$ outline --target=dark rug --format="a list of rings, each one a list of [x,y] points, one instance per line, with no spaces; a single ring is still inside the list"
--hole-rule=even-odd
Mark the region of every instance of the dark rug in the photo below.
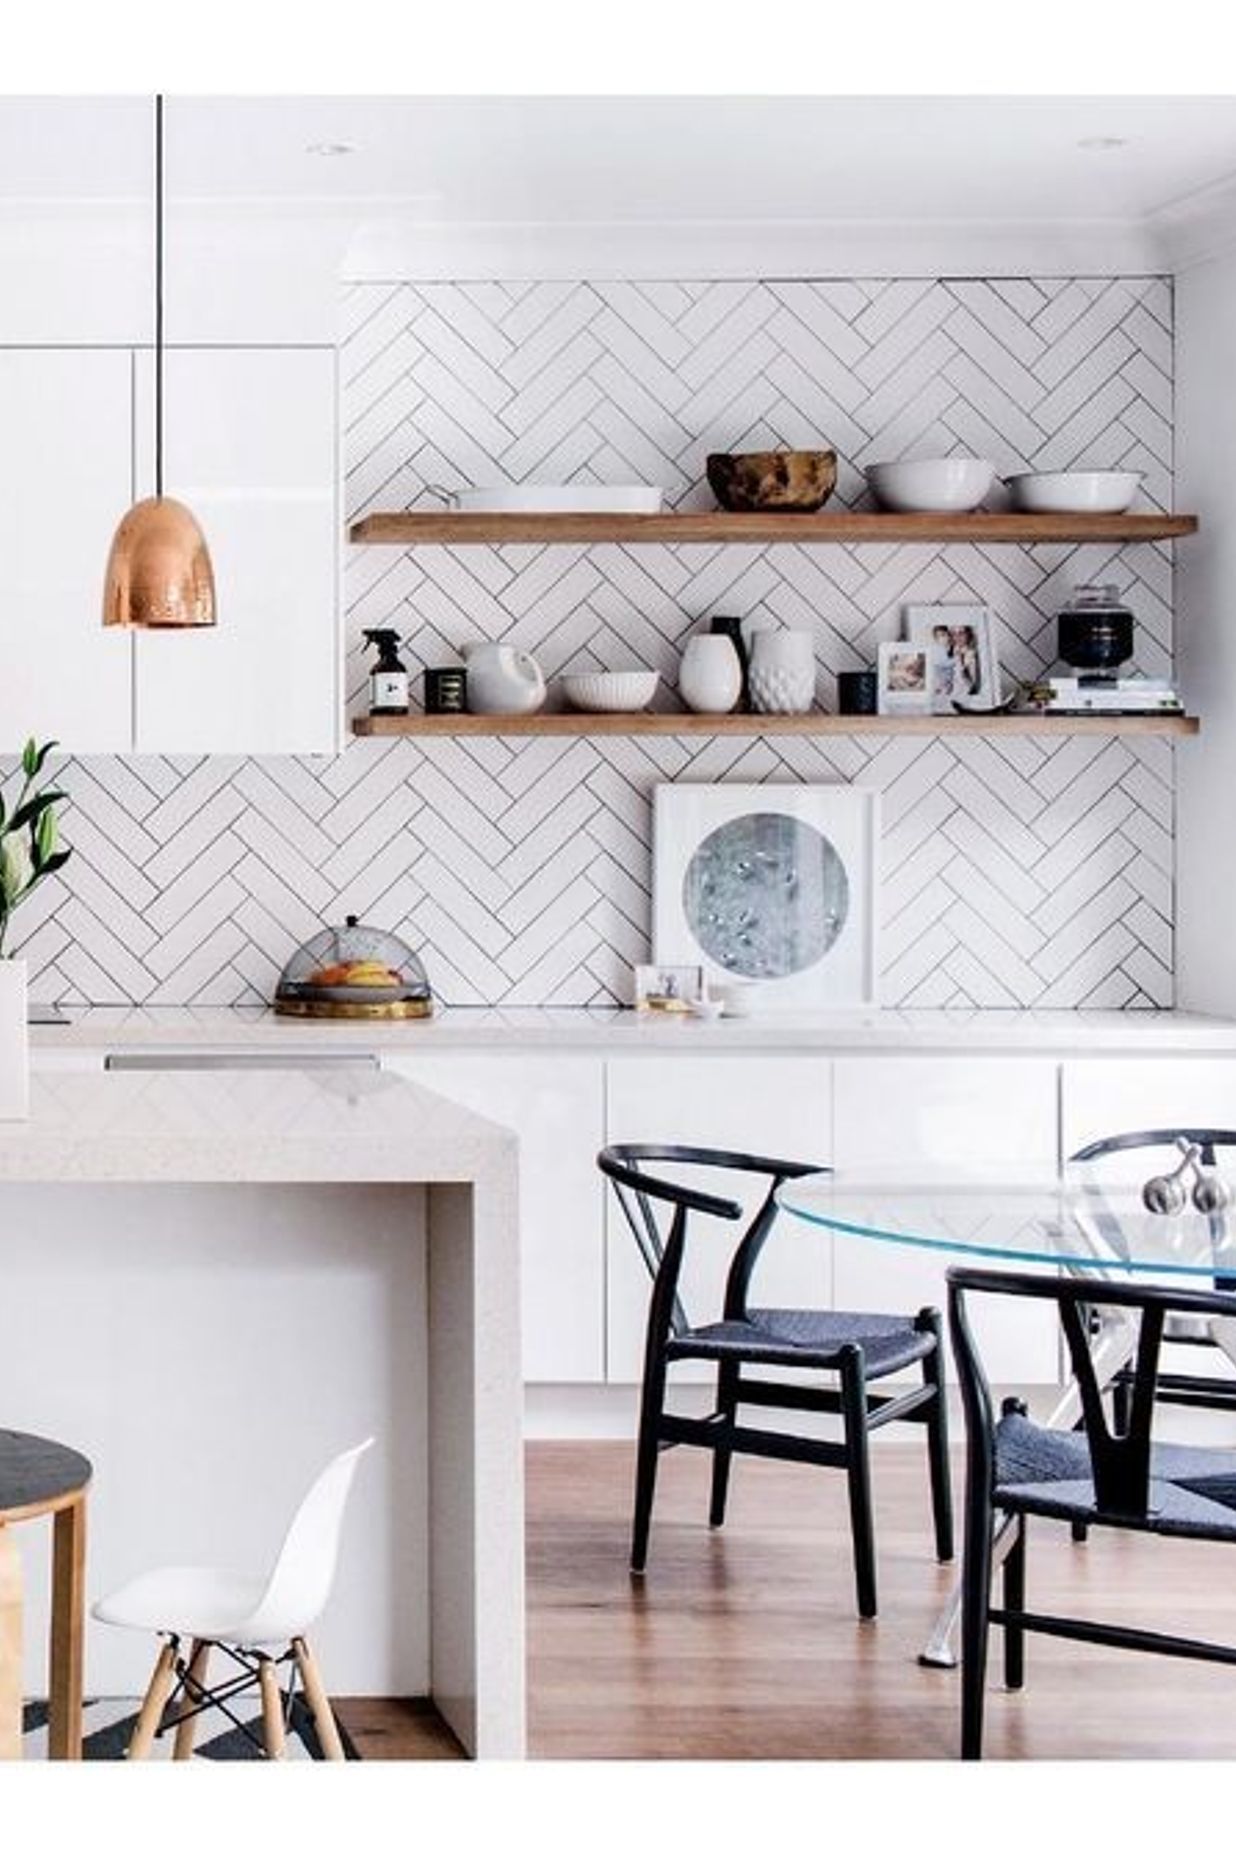
[[[87,1700],[83,1709],[83,1760],[123,1760],[135,1726],[139,1704],[131,1698]],[[219,1761],[262,1760],[260,1711],[247,1723],[258,1744],[215,1710],[199,1716],[193,1758]],[[285,1757],[290,1760],[321,1760],[323,1755],[308,1708],[298,1695],[293,1702],[288,1726]],[[45,1701],[26,1704],[23,1717],[23,1756],[34,1761],[46,1758],[48,1709]],[[170,1730],[155,1742],[151,1758],[170,1758],[174,1736]],[[339,1727],[347,1759],[360,1758],[346,1731]]]

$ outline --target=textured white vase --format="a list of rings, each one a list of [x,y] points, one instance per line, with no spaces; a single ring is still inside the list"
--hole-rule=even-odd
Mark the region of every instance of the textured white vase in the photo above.
[[[742,666],[729,636],[708,633],[690,637],[684,651],[679,671],[678,688],[683,701],[689,709],[697,713],[722,714],[733,710],[742,692]]]
[[[0,958],[0,1121],[27,1118],[29,1111],[29,1059],[27,1017],[27,970],[25,962]]]
[[[815,666],[812,634],[804,630],[768,629],[755,631],[752,642],[749,670],[749,684],[752,707],[756,712],[771,714],[801,714],[811,710],[815,688]]]

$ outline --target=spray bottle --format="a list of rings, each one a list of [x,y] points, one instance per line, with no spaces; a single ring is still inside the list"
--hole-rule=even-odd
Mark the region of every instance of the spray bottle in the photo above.
[[[370,715],[407,715],[409,707],[408,673],[398,654],[399,633],[391,629],[366,629],[363,634],[366,643],[376,647],[378,656],[369,677],[369,695]]]

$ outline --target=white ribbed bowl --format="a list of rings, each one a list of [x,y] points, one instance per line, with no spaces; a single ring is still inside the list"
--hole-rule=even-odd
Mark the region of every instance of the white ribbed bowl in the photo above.
[[[656,671],[629,670],[565,674],[561,680],[566,699],[575,709],[593,712],[634,712],[646,709],[656,693],[659,677]]]

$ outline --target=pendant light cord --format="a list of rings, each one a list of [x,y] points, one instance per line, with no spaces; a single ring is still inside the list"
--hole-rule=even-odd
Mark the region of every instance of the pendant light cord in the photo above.
[[[163,232],[164,211],[163,188],[163,95],[157,94],[155,100],[155,430],[155,495],[161,497],[163,493]]]

